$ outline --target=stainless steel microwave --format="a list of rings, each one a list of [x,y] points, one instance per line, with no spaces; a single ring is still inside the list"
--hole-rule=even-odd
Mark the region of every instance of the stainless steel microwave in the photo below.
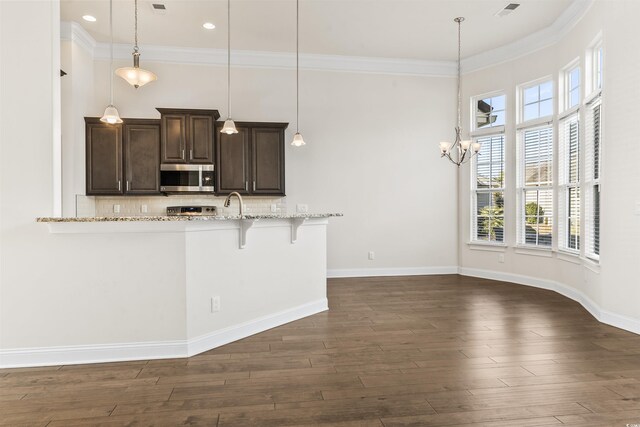
[[[190,164],[162,164],[160,169],[161,187],[161,192],[214,192],[214,166],[209,164],[200,165]]]

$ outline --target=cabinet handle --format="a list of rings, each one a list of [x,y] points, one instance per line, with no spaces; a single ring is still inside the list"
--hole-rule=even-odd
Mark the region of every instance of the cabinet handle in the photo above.
[[[256,189],[256,182],[254,179],[253,184],[253,190],[255,193]]]
[[[248,192],[248,181],[245,181],[245,191]]]
[[[130,183],[127,179],[126,184],[126,191],[130,191]]]
[[[122,181],[118,180],[118,191],[121,191],[121,182]]]
[[[190,149],[190,159],[193,160],[193,149]]]
[[[182,149],[181,159],[183,159],[184,161],[185,157],[185,151],[186,150]]]

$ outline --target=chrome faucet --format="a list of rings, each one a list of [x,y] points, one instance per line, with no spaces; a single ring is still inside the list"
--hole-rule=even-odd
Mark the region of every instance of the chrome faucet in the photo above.
[[[226,198],[224,203],[224,207],[227,208],[229,207],[231,198],[232,196],[236,196],[238,198],[239,204],[239,215],[242,217],[244,215],[243,210],[243,200],[241,195],[237,192],[231,192]]]

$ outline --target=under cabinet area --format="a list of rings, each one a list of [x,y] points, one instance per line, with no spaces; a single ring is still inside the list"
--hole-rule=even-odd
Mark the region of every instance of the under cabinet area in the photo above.
[[[288,123],[242,122],[235,122],[238,133],[229,135],[221,133],[218,138],[218,143],[216,147],[216,193],[221,194],[227,194],[234,191],[248,195],[270,195],[285,196],[285,167],[284,134]],[[218,122],[217,127],[218,131],[222,128],[223,124]]]
[[[123,124],[112,125],[103,123],[97,118],[85,118],[86,132],[86,195],[116,195],[135,194],[146,195],[159,194],[160,190],[159,164],[160,154],[160,124],[158,120],[146,119],[126,119]]]
[[[210,164],[214,163],[214,144],[215,140],[214,123],[219,117],[218,110],[171,109],[163,108],[156,108],[161,114],[161,163],[179,163]]]

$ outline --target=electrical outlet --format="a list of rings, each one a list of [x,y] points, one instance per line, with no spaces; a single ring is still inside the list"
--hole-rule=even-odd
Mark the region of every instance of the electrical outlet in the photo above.
[[[219,312],[221,309],[221,301],[220,296],[214,296],[212,297],[211,298],[211,313]]]
[[[375,258],[375,252],[373,251],[369,251],[368,254],[368,259],[370,260],[374,260]]]
[[[500,253],[498,256],[498,262],[500,263],[504,263],[505,261],[505,257],[503,253]]]
[[[277,211],[277,205],[275,204],[271,204],[270,207],[270,209],[272,213],[276,213]]]
[[[308,205],[306,204],[297,204],[296,207],[296,211],[299,213],[307,213],[308,211]]]
[[[146,213],[148,212],[148,208],[146,204],[144,204],[140,206],[140,212],[142,213]]]
[[[113,212],[116,213],[120,213],[120,205],[118,204],[114,204],[113,207]]]

